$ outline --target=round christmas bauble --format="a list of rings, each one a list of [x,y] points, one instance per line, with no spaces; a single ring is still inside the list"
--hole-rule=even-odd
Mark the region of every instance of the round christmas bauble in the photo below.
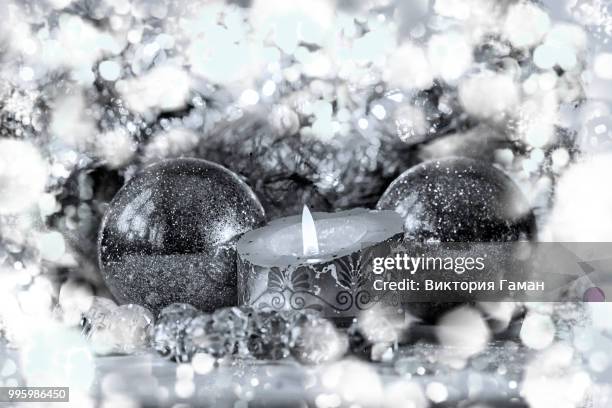
[[[395,210],[404,218],[405,242],[507,242],[531,239],[535,233],[535,221],[526,198],[515,184],[506,174],[489,164],[466,158],[454,157],[424,162],[406,171],[390,185],[377,204],[377,208],[383,210]],[[403,307],[412,314],[428,323],[434,322],[446,312],[458,305],[458,303],[442,302],[433,294],[431,302],[406,302]],[[503,256],[495,261],[497,265],[488,265],[487,273],[493,275],[503,270],[502,266],[507,260]],[[443,256],[458,256],[449,254]]]
[[[531,238],[535,230],[534,218],[526,199],[517,186],[506,174],[489,164],[466,158],[454,157],[424,162],[406,171],[390,185],[378,202],[377,208],[381,210],[394,210],[404,217],[405,238],[412,241],[467,242],[505,242]]]
[[[102,221],[98,243],[99,261],[103,276],[111,292],[120,303],[136,303],[156,311],[175,302],[189,303],[205,311],[236,304],[236,263],[235,242],[239,235],[263,223],[265,219],[263,208],[250,188],[233,173],[222,166],[204,160],[192,159],[176,159],[161,162],[145,168],[122,188],[113,199]]]

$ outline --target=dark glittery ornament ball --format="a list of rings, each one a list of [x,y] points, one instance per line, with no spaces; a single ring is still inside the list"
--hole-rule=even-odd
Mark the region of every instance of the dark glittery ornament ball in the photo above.
[[[397,211],[404,218],[405,240],[409,242],[506,242],[532,239],[535,234],[535,221],[526,198],[512,180],[501,171],[489,164],[466,158],[454,157],[424,162],[406,171],[390,185],[377,204],[377,209]],[[443,314],[459,304],[433,301],[431,302],[408,302],[404,306],[410,313],[428,323],[433,323]],[[500,266],[505,260],[499,259]]]
[[[523,194],[511,179],[501,171],[489,164],[466,158],[453,157],[425,162],[413,167],[405,172],[392,183],[377,203],[377,208],[381,210],[394,210],[404,217],[405,236],[409,241],[470,242],[505,242],[531,238],[535,231],[534,217]]]
[[[235,242],[239,235],[262,224],[265,219],[263,208],[250,188],[233,173],[222,166],[204,160],[192,159],[176,159],[161,162],[145,168],[122,188],[113,199],[102,222],[98,244],[99,259],[104,279],[111,292],[120,303],[135,303],[146,306],[155,311],[175,302],[188,303],[209,312],[223,306],[236,305],[236,263]]]

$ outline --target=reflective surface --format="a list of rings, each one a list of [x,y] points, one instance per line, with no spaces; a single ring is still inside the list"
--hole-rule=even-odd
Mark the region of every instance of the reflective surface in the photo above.
[[[464,158],[449,158],[422,163],[405,172],[391,184],[377,204],[377,209],[394,210],[404,217],[404,227],[407,239],[418,241],[465,242],[503,242],[529,238],[533,235],[535,228],[532,214],[525,197],[511,179],[498,169],[486,163]]]
[[[535,235],[535,221],[526,198],[512,180],[501,171],[487,163],[465,158],[448,158],[425,162],[406,171],[390,185],[377,204],[377,209],[394,210],[404,218],[405,239],[409,241],[424,242],[505,242],[529,239]],[[424,302],[411,302],[406,305],[412,314],[428,322],[434,322],[447,311],[455,307],[458,303]]]
[[[111,291],[120,303],[135,303],[145,305],[155,311],[173,302],[186,302],[204,310],[211,310],[217,307],[234,304],[236,300],[236,274],[235,237],[263,223],[264,213],[260,203],[248,186],[229,170],[208,161],[193,159],[178,159],[158,163],[145,169],[126,184],[113,199],[104,218],[99,237],[99,251],[100,263],[105,280]]]

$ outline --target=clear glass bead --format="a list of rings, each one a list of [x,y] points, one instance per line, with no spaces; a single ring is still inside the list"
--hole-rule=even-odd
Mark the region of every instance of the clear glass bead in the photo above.
[[[346,333],[340,332],[332,322],[321,317],[315,313],[300,313],[292,318],[290,348],[291,354],[300,362],[304,364],[319,364],[336,360],[342,357],[346,352],[348,348],[348,338]]]
[[[82,316],[80,323],[82,332],[85,336],[90,337],[92,330],[105,328],[108,324],[108,320],[111,314],[117,307],[115,302],[107,298],[94,296],[92,302],[89,308]]]
[[[150,339],[151,345],[160,355],[179,362],[188,362],[193,355],[185,348],[186,329],[194,318],[201,313],[191,305],[180,303],[176,303],[168,306],[159,313],[157,321],[151,330]]]

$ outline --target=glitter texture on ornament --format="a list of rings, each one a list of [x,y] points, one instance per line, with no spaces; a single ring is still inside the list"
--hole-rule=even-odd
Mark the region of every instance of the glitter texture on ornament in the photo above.
[[[193,0],[0,0],[0,387],[47,386],[70,387],[70,402],[78,406],[280,406],[420,408],[444,406],[608,408],[612,400],[612,323],[609,238],[612,230],[612,194],[608,185],[612,164],[612,5],[608,0]],[[568,259],[578,283],[558,292],[585,291],[580,301],[556,302],[507,299],[493,302],[401,302],[400,295],[367,292],[368,261],[361,250],[336,262],[315,269],[304,244],[310,230],[317,244],[330,241],[320,220],[312,219],[312,227],[286,232],[279,247],[302,243],[296,254],[303,266],[286,261],[250,267],[252,287],[241,287],[239,260],[262,254],[238,254],[237,243],[247,233],[283,217],[298,216],[306,205],[312,213],[392,210],[401,216],[407,242],[470,242],[583,243]],[[332,241],[352,240],[360,229],[350,229]],[[510,254],[491,254],[487,261],[500,263]],[[266,292],[267,299],[249,299],[250,294]]]

